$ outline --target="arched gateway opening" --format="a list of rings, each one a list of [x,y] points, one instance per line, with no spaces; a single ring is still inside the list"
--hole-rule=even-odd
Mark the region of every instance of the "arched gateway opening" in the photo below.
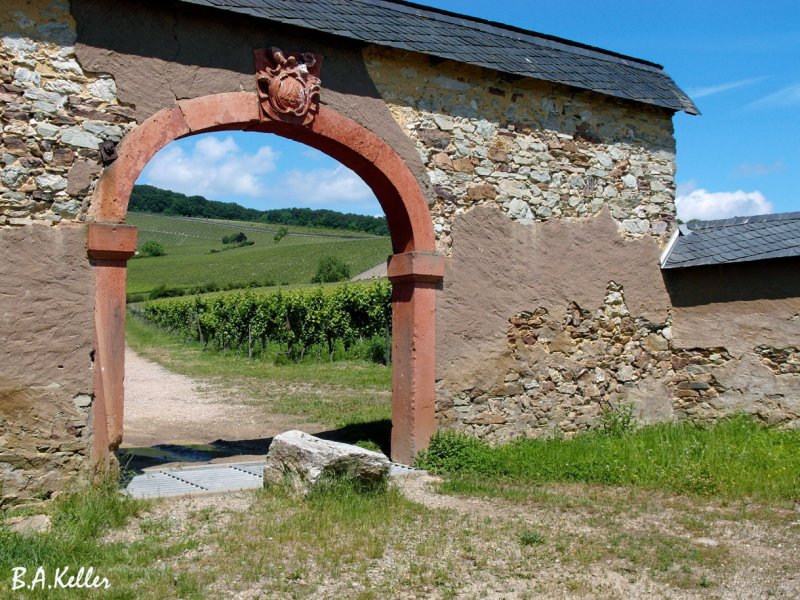
[[[310,123],[302,124],[271,118],[263,113],[256,93],[238,92],[206,96],[178,102],[174,107],[158,111],[125,137],[117,149],[117,159],[105,169],[94,195],[88,238],[88,251],[96,272],[93,432],[93,460],[104,466],[121,442],[124,404],[124,341],[126,266],[136,247],[136,227],[124,225],[130,193],[139,174],[156,152],[173,140],[201,133],[229,130],[269,132],[309,145],[331,156],[358,174],[373,190],[387,217],[394,254],[389,259],[388,276],[392,283],[393,356],[391,457],[397,462],[410,463],[418,451],[426,446],[434,430],[435,291],[444,274],[443,258],[436,255],[432,222],[421,187],[400,157],[385,142],[362,125],[322,105]]]

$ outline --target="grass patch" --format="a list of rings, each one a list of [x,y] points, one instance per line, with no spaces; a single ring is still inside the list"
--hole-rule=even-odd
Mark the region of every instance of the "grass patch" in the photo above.
[[[719,496],[725,498],[751,498],[770,501],[800,500],[800,432],[770,429],[742,415],[711,425],[703,425],[681,422],[646,426],[634,431],[613,435],[606,432],[591,432],[568,439],[521,440],[495,447],[476,439],[454,432],[442,432],[434,436],[430,449],[419,456],[418,465],[431,471],[453,475],[449,491],[478,491],[483,495],[508,495],[508,483],[583,482],[618,486],[629,485],[699,496]]]
[[[190,538],[173,539],[169,531],[154,532],[133,543],[104,543],[102,537],[107,531],[121,526],[148,507],[148,503],[120,495],[115,481],[66,493],[50,506],[52,528],[48,533],[24,535],[12,532],[0,523],[0,590],[12,590],[12,568],[23,567],[27,570],[22,579],[31,585],[39,566],[45,569],[46,579],[43,590],[38,584],[32,590],[17,590],[27,598],[90,598],[99,597],[132,600],[143,597],[174,597],[199,598],[197,578],[193,574],[177,573],[160,561],[175,556],[196,545]],[[93,567],[96,576],[108,578],[110,589],[48,589],[57,570],[69,567],[65,581],[82,567]]]
[[[520,543],[524,546],[528,546],[541,545],[545,543],[545,538],[540,532],[528,530],[521,533],[520,536]]]
[[[396,544],[404,544],[404,538],[397,531],[417,526],[432,518],[431,511],[408,500],[393,486],[364,490],[345,478],[336,478],[318,486],[304,499],[275,486],[259,492],[249,514],[238,514],[226,531],[214,541],[220,550],[216,559],[230,562],[217,565],[216,569],[234,574],[236,579],[226,583],[226,588],[233,590],[250,587],[252,582],[257,582],[276,596],[297,598],[312,597],[322,583],[339,589],[337,596],[366,599],[386,597],[371,580],[368,571],[369,565],[391,553]],[[405,585],[412,588],[424,585],[426,568],[417,581],[404,581]]]

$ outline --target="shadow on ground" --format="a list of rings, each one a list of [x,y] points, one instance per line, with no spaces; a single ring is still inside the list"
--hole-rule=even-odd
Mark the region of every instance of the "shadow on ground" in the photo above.
[[[239,440],[216,440],[207,444],[160,444],[149,447],[125,447],[118,450],[117,455],[121,468],[123,484],[146,469],[176,463],[184,465],[194,463],[221,462],[241,456],[250,457],[266,455],[273,438],[266,438]],[[348,425],[344,427],[314,434],[321,438],[350,444],[362,441],[369,441],[378,445],[385,454],[390,455],[391,420],[382,420]]]

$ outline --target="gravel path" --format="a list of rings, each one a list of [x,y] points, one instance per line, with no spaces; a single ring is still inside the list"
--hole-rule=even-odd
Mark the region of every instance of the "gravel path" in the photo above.
[[[317,424],[305,422],[297,417],[269,414],[265,407],[249,405],[241,390],[227,383],[197,379],[174,373],[126,348],[125,381],[124,447],[146,447],[158,444],[206,444],[220,439],[228,441],[268,438],[288,429],[297,428],[313,433],[325,429]]]

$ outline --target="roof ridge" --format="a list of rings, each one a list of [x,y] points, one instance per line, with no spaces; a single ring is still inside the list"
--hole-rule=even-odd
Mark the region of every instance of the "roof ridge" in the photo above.
[[[504,34],[515,33],[539,40],[545,40],[563,46],[585,50],[598,55],[598,59],[619,59],[613,62],[635,63],[631,66],[648,67],[648,70],[664,71],[664,66],[654,62],[606,49],[553,35],[539,32],[500,22],[428,6],[405,0],[355,0],[359,3],[388,5],[393,8],[409,8],[446,17],[453,20],[462,25],[466,24],[481,25],[494,31]]]
[[[800,219],[800,211],[795,211],[791,212],[760,214],[762,215],[740,216],[724,219],[697,221],[691,221],[686,224],[689,229],[693,231],[699,229],[717,228],[722,227],[735,226],[750,223],[756,223]]]

